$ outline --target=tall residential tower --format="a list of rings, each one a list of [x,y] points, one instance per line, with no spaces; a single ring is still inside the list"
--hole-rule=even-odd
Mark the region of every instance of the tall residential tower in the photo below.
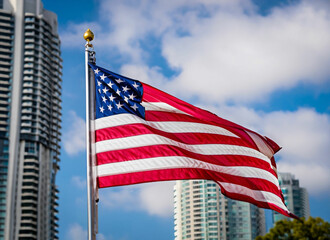
[[[306,220],[310,216],[310,212],[308,194],[306,189],[299,186],[299,180],[295,178],[293,174],[289,173],[278,173],[279,183],[284,197],[285,203],[290,211],[294,214],[299,217],[304,217]],[[274,223],[280,220],[289,219],[278,212],[273,211],[273,219]]]
[[[246,240],[251,240],[256,238],[257,236],[265,234],[265,221],[264,210],[246,202],[236,201],[223,196],[218,185],[212,181],[200,180],[177,181],[174,190],[174,214],[175,236],[175,240],[191,239],[198,240],[233,240],[237,239]]]
[[[53,13],[44,9],[40,0],[0,0],[0,239],[12,240],[19,239],[58,239],[57,208],[58,190],[54,180],[59,167],[61,115],[61,71],[60,42],[57,30],[57,16]]]

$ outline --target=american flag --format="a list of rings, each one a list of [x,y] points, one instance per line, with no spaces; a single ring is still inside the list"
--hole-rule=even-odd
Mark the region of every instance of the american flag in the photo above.
[[[96,103],[95,108],[96,115],[95,124],[95,145],[97,160],[96,168],[98,185],[100,188],[158,181],[190,179],[205,179],[212,180],[218,183],[223,194],[233,199],[249,202],[263,208],[272,209],[287,216],[294,217],[285,206],[283,197],[277,177],[276,165],[273,156],[280,148],[275,142],[250,130],[176,98],[147,84],[120,75],[95,65],[90,64],[95,76]]]

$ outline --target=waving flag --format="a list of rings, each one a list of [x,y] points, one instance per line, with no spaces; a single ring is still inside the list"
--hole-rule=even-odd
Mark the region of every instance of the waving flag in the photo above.
[[[249,202],[264,208],[270,208],[287,216],[296,217],[287,210],[278,182],[275,163],[273,155],[280,149],[278,145],[269,139],[239,125],[221,118],[216,115],[187,103],[144,83],[117,74],[97,66],[89,64],[95,75],[96,103],[95,108],[96,114],[95,131],[97,164],[96,168],[98,184],[100,188],[158,181],[189,179],[204,179],[213,180],[219,184],[223,194],[233,199]]]

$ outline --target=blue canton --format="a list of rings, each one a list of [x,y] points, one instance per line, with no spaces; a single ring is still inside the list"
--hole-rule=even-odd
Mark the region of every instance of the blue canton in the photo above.
[[[95,88],[96,92],[95,96],[96,100],[95,110],[96,114],[96,119],[113,115],[117,114],[128,113],[134,114],[144,119],[145,117],[145,108],[141,104],[143,92],[143,88],[140,82],[117,74],[102,68],[95,65],[89,64],[92,69],[93,69],[95,77]]]

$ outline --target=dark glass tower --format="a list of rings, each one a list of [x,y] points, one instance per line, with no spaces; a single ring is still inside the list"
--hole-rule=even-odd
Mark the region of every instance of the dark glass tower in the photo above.
[[[279,183],[284,197],[285,203],[290,211],[294,214],[299,217],[303,217],[306,219],[308,219],[310,215],[309,199],[307,189],[300,187],[299,180],[295,178],[294,174],[288,173],[278,173]],[[274,223],[280,220],[284,220],[285,219],[289,220],[289,218],[282,215],[274,211],[273,212],[273,221]]]

